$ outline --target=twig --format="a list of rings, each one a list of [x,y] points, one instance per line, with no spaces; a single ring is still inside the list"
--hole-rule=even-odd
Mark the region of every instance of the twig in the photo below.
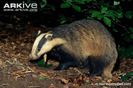
[[[42,88],[39,86],[27,86],[30,88]]]
[[[76,71],[81,75],[83,75],[83,73],[76,68],[73,69]]]

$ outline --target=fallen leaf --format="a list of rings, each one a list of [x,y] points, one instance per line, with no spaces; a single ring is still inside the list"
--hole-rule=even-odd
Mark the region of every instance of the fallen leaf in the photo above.
[[[51,85],[47,88],[57,88],[53,85],[55,84],[49,84]]]

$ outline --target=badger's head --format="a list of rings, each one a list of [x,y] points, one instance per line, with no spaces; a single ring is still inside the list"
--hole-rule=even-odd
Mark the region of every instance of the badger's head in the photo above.
[[[40,33],[42,34],[38,34],[37,38],[36,38],[31,51],[30,58],[30,59],[35,60],[39,59],[43,54],[44,56],[49,52],[55,47],[61,45],[65,43],[65,42],[66,41],[61,38],[54,37],[53,33]]]

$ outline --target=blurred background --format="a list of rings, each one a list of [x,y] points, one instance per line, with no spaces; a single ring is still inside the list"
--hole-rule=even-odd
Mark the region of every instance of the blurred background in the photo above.
[[[51,27],[56,27],[56,26],[68,23],[70,23],[76,20],[83,19],[93,19],[98,20],[104,24],[112,34],[114,37],[116,41],[118,48],[120,57],[133,57],[133,13],[133,9],[132,0],[23,0],[25,3],[36,2],[38,5],[38,12],[5,12],[2,10],[5,3],[5,2],[9,3],[10,2],[22,2],[22,0],[12,0],[13,1],[7,0],[2,0],[1,3],[0,23],[0,26],[5,25],[10,28],[12,25],[12,32],[20,32],[25,30],[25,26],[27,26],[27,24],[32,24],[32,26],[36,26],[38,27],[42,26]]]

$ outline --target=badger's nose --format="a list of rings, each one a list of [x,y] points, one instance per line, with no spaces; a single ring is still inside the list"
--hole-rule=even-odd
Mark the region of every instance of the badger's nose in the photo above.
[[[32,55],[30,53],[29,58],[29,62],[34,63],[36,63],[36,60],[34,60]]]
[[[35,60],[39,58],[39,56],[30,54],[29,57],[30,60]]]

